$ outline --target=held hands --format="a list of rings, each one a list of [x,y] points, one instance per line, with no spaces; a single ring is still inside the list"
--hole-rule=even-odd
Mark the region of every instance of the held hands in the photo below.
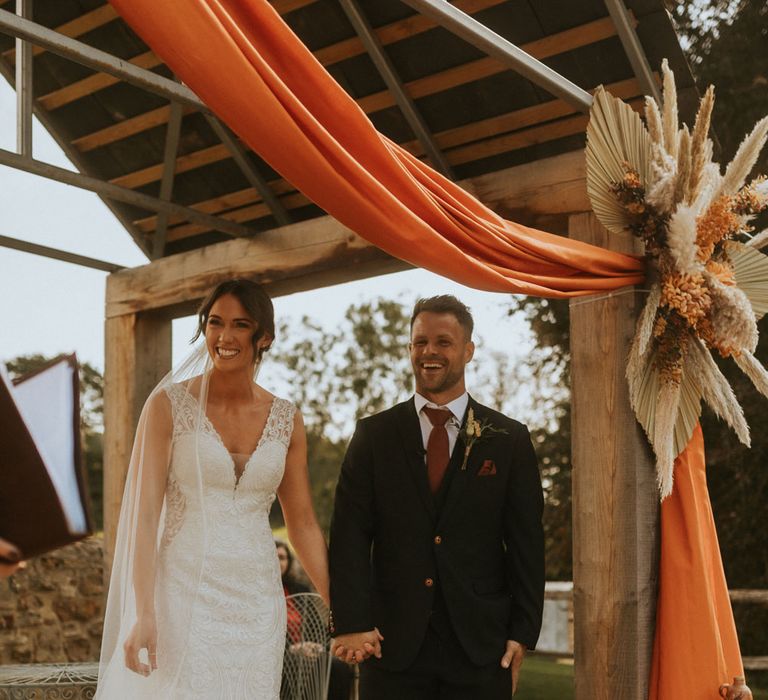
[[[512,676],[512,690],[513,696],[516,691],[520,670],[526,651],[526,647],[518,642],[511,640],[507,640],[506,645],[506,651],[501,660],[501,666],[504,668],[510,668]]]
[[[382,657],[381,642],[384,638],[376,627],[372,630],[367,632],[352,633],[335,636],[332,641],[331,651],[337,658],[348,663],[360,663],[371,656]]]
[[[128,669],[144,676],[149,676],[152,671],[157,669],[157,631],[155,617],[151,615],[139,619],[134,625],[124,644],[125,664]],[[142,663],[139,658],[140,649],[147,649],[149,664]]]

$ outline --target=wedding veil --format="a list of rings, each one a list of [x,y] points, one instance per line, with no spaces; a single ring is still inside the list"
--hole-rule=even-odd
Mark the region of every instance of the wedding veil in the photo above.
[[[188,591],[197,591],[205,560],[207,536],[205,499],[198,446],[202,427],[207,420],[205,410],[211,366],[205,343],[201,342],[179,366],[167,374],[150,394],[140,415],[125,485],[116,539],[109,592],[105,613],[97,693],[95,697],[110,700],[118,698],[174,698],[187,643],[194,596],[185,608],[190,614],[183,620],[175,619],[173,639],[169,637],[161,618],[157,617],[158,669],[145,677],[126,668],[123,646],[142,611],[155,612],[155,596],[161,543],[182,525],[186,511],[193,509],[203,515],[193,552],[185,550],[184,556],[193,558],[186,571],[197,571],[197,581],[190,581]],[[169,472],[175,432],[193,431],[195,463],[185,468],[193,468],[197,478],[185,479],[181,486]],[[174,417],[174,410],[184,406],[183,421]],[[140,652],[140,661],[148,664],[147,651]]]

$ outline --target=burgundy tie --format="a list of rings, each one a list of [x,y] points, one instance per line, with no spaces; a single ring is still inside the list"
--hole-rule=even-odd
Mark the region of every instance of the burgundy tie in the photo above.
[[[437,492],[443,479],[449,460],[449,442],[447,430],[445,425],[452,415],[449,410],[425,407],[423,409],[432,425],[427,444],[427,470],[429,483],[432,494]]]

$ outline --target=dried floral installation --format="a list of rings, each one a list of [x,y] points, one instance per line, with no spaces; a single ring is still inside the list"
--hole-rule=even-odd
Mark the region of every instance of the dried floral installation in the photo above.
[[[587,187],[594,212],[604,226],[615,233],[628,230],[643,241],[648,263],[648,298],[639,319],[628,362],[627,375],[632,406],[655,451],[659,487],[662,499],[672,492],[674,458],[685,449],[700,415],[702,399],[733,428],[743,444],[750,445],[749,428],[731,387],[714,362],[711,351],[733,358],[762,394],[768,396],[768,373],[753,355],[758,341],[757,320],[768,311],[768,257],[758,250],[768,243],[768,230],[754,236],[750,221],[768,206],[768,180],[762,176],[746,182],[768,135],[768,117],[761,120],[744,140],[724,174],[712,159],[713,147],[708,135],[714,99],[712,86],[704,94],[692,131],[685,125],[679,128],[674,75],[663,61],[663,106],[646,97],[645,121],[626,104],[599,88],[595,95],[587,132]]]

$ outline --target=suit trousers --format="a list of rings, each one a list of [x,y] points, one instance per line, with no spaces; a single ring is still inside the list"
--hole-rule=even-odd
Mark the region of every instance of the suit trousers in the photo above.
[[[360,700],[509,700],[511,696],[511,671],[501,667],[500,662],[505,650],[503,645],[499,650],[498,659],[487,666],[479,667],[472,663],[455,634],[441,597],[438,593],[435,608],[432,612],[424,641],[416,658],[410,667],[402,671],[392,671],[382,667],[380,662],[374,658],[365,661],[360,667]]]

